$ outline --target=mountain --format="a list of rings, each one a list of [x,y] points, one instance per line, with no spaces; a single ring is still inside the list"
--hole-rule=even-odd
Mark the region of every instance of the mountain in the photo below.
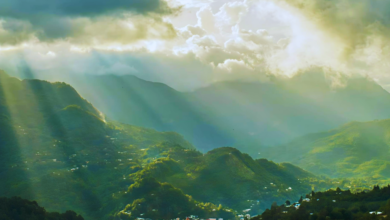
[[[70,85],[63,83],[51,83],[39,80],[19,80],[2,73],[0,79],[0,130],[0,179],[0,196],[10,197],[17,196],[36,201],[51,211],[64,212],[69,209],[81,214],[85,219],[119,219],[162,216],[168,218],[196,215],[206,218],[219,217],[232,220],[238,211],[250,209],[257,214],[274,201],[279,201],[298,196],[311,189],[313,184],[303,179],[317,179],[314,175],[289,164],[278,164],[265,160],[254,160],[248,155],[229,147],[215,149],[205,154],[200,152],[180,135],[174,132],[161,132],[154,130],[112,121],[79,95]]]
[[[75,86],[80,93],[111,119],[125,123],[156,129],[160,131],[174,131],[181,134],[199,149],[205,152],[221,146],[233,146],[256,157],[260,146],[280,145],[306,134],[328,130],[351,121],[364,121],[390,118],[390,94],[372,80],[365,78],[353,78],[343,79],[342,86],[337,86],[321,71],[299,74],[289,79],[273,79],[269,82],[246,82],[234,81],[217,83],[189,92],[179,92],[164,84],[146,81],[130,75],[120,76],[112,75],[88,76],[76,76],[68,80]]]
[[[138,126],[152,128],[161,131],[174,131],[181,134],[194,145],[201,149],[206,151],[220,146],[231,145],[234,141],[231,136],[212,122],[214,115],[210,115],[201,109],[198,102],[187,94],[179,92],[164,84],[146,81],[130,75],[124,76],[109,75],[93,76],[89,75],[87,76],[79,76],[72,78],[68,81],[77,88],[77,90],[100,110],[105,113],[109,119]]]
[[[63,212],[69,209],[81,214],[85,219],[119,219],[162,216],[167,218],[197,215],[203,218],[220,218],[231,219],[239,213],[259,214],[273,202],[281,203],[288,199],[297,197],[312,189],[322,190],[338,186],[330,180],[320,178],[289,163],[276,163],[263,159],[255,159],[233,147],[216,148],[206,153],[199,151],[182,136],[174,132],[163,132],[113,121],[80,96],[78,92],[66,83],[51,83],[39,80],[20,80],[1,73],[0,80],[0,158],[0,196],[10,197],[18,196],[39,202],[50,211]],[[166,107],[172,111],[174,107]]]
[[[24,219],[35,220],[84,220],[84,218],[72,211],[67,211],[61,214],[56,212],[47,212],[44,208],[39,206],[36,201],[30,201],[23,199],[19,197],[15,197],[11,198],[0,198],[0,219],[5,220],[20,220]]]
[[[24,198],[37,201],[49,210],[64,212],[69,209],[74,210],[82,214],[85,219],[107,219],[111,212],[125,208],[121,204],[113,201],[113,194],[126,190],[132,183],[123,177],[135,171],[130,167],[146,165],[150,159],[144,157],[145,149],[164,143],[166,145],[178,145],[186,149],[195,148],[179,134],[172,132],[160,132],[150,129],[105,120],[104,115],[78,94],[70,85],[63,83],[53,83],[37,80],[19,80],[0,72],[0,180],[0,195],[5,197],[20,196]]]
[[[276,147],[265,148],[261,155],[276,161],[288,161],[316,174],[324,174],[333,177],[369,177],[385,179],[390,178],[390,162],[389,146],[390,144],[390,119],[378,120],[366,122],[354,122],[348,123],[336,129],[325,132],[310,134],[297,139],[287,144]]]
[[[166,182],[178,188],[198,201],[208,201],[238,210],[251,209],[249,213],[258,214],[268,205],[275,201],[282,202],[289,198],[293,198],[311,190],[312,186],[307,182],[302,179],[316,178],[314,175],[290,164],[276,164],[265,159],[253,160],[250,156],[230,147],[218,148],[203,154],[197,151],[184,149],[179,147],[175,148],[159,146],[160,150],[156,160],[150,163],[138,171],[130,175],[130,179],[137,181],[147,178],[154,178],[160,182]],[[150,155],[157,156],[156,151],[154,149]]]

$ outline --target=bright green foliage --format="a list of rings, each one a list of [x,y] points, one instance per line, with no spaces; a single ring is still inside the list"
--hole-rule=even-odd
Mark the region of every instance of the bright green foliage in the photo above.
[[[240,213],[245,209],[250,209],[249,214],[259,214],[273,202],[281,203],[299,196],[313,188],[319,189],[328,188],[334,185],[288,163],[277,164],[263,159],[256,160],[234,148],[226,147],[215,149],[205,154],[198,151],[179,134],[172,132],[160,132],[153,130],[109,121],[87,101],[81,98],[73,88],[63,83],[52,83],[36,80],[19,80],[0,73],[0,119],[0,192],[0,196],[18,196],[37,201],[49,210],[65,212],[68,208],[81,214],[86,219],[107,219],[117,217],[139,217],[143,214],[154,217],[159,216],[166,218],[189,215],[198,215],[204,217],[223,217],[229,219],[236,213]]]
[[[225,219],[235,219],[235,215],[230,210],[228,211],[221,206],[216,206],[209,203],[206,204],[200,203],[194,200],[190,196],[186,195],[180,190],[167,183],[159,183],[153,178],[144,178],[130,186],[126,198],[134,202],[127,205],[124,210],[121,211],[115,216],[119,219],[133,219],[137,217],[141,217],[155,219],[162,219],[185,218],[186,216],[195,215],[205,218],[212,218],[221,217]]]
[[[390,213],[390,185],[382,188],[375,186],[371,191],[356,193],[352,193],[348,190],[344,191],[339,188],[335,190],[329,190],[325,192],[317,192],[306,195],[306,197],[310,201],[301,201],[299,208],[295,208],[296,203],[290,205],[272,206],[271,209],[267,209],[263,214],[253,218],[253,220],[259,220],[257,219],[268,220],[311,220],[330,219],[339,220],[337,219],[350,220],[354,219],[358,220],[381,219],[390,219],[389,215]],[[375,212],[375,214],[370,214],[370,212]]]
[[[19,196],[37,201],[49,210],[65,212],[68,208],[82,214],[86,219],[101,219],[123,208],[119,201],[115,201],[133,182],[127,178],[127,175],[138,170],[150,160],[146,154],[148,147],[157,146],[164,144],[173,146],[179,145],[193,149],[194,147],[179,135],[173,132],[158,132],[154,130],[105,121],[104,116],[89,103],[80,97],[76,91],[68,85],[63,83],[52,83],[36,80],[25,80],[21,81],[1,73],[0,80],[0,196]]]
[[[255,214],[259,213],[270,204],[275,201],[281,202],[295,197],[312,188],[311,184],[297,180],[300,178],[313,178],[315,176],[290,164],[277,164],[263,159],[259,160],[253,160],[249,155],[240,153],[237,149],[227,147],[212,150],[205,154],[192,150],[181,148],[171,148],[160,154],[168,157],[157,159],[146,166],[142,170],[130,175],[130,178],[136,181],[152,177],[161,182],[167,182],[180,189],[198,201],[207,201],[216,204],[221,204],[239,211],[246,209],[251,209],[250,213]]]
[[[389,150],[390,142],[390,120],[378,120],[369,122],[351,122],[337,129],[326,132],[312,134],[305,136],[285,145],[266,149],[263,156],[279,161],[288,161],[314,173],[323,174],[333,177],[341,177],[345,178],[352,177],[369,177],[382,179],[386,179],[390,178],[390,174],[389,170],[390,164],[390,154]]]

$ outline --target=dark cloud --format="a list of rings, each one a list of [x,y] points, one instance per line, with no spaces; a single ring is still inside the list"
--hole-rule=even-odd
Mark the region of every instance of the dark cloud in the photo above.
[[[21,19],[35,20],[46,16],[63,17],[96,16],[109,13],[128,11],[136,12],[143,14],[152,12],[159,13],[169,13],[173,11],[167,5],[165,1],[159,0],[0,0],[0,16]]]
[[[167,14],[174,13],[177,9],[170,8],[164,0],[0,0],[0,31],[0,44],[16,45],[34,37],[38,38],[41,41],[50,41],[73,38],[81,33],[85,33],[92,36],[99,33],[96,29],[89,33],[86,26],[100,22],[110,26],[118,26],[121,20],[129,18],[129,14],[137,17],[137,24],[139,24],[142,17],[149,19],[145,24],[149,25],[153,22],[152,27],[161,26],[170,27],[161,20],[161,16]],[[137,30],[131,30],[137,38],[129,37],[128,30],[124,30],[125,36],[127,38],[126,43],[134,39],[138,40],[140,35]],[[105,33],[107,27],[101,26],[101,33]],[[121,28],[114,34],[120,36],[121,34]],[[143,27],[141,31],[144,33],[147,27]],[[111,25],[106,21],[112,21]],[[15,39],[11,36],[17,36]],[[92,37],[89,41],[93,40]],[[94,25],[95,27],[100,25]]]

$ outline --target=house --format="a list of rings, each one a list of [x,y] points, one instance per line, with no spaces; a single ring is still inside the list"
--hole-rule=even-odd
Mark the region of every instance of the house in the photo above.
[[[287,211],[283,211],[284,212],[281,212],[285,214],[289,212]]]
[[[300,205],[299,203],[298,203],[293,206],[297,209],[299,209]]]
[[[383,215],[383,212],[379,211],[372,211],[370,212],[369,213],[369,214],[382,215]]]
[[[332,200],[332,202],[336,202],[336,200]]]
[[[301,201],[310,202],[310,199],[308,198],[306,198]]]

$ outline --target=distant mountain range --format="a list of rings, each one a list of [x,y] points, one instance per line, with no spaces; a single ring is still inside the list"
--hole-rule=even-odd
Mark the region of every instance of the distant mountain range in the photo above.
[[[87,98],[94,106],[107,115],[110,119],[134,125],[152,128],[162,131],[175,131],[181,134],[199,149],[204,152],[221,146],[233,146],[254,156],[258,156],[258,150],[260,146],[280,145],[305,134],[332,129],[350,121],[364,121],[390,118],[390,94],[375,82],[365,78],[355,78],[345,79],[344,86],[334,87],[322,72],[299,75],[287,80],[276,80],[267,83],[255,82],[221,82],[190,92],[179,92],[164,84],[145,81],[134,76],[103,75],[99,76],[77,76],[70,80],[83,97]]]
[[[316,174],[324,174],[333,177],[339,177],[343,178],[354,177],[371,177],[385,179],[390,179],[390,119],[385,120],[380,120],[365,122],[351,122],[330,131],[311,134],[302,137],[282,146],[266,148],[262,152],[263,156],[276,161],[290,162]]]

